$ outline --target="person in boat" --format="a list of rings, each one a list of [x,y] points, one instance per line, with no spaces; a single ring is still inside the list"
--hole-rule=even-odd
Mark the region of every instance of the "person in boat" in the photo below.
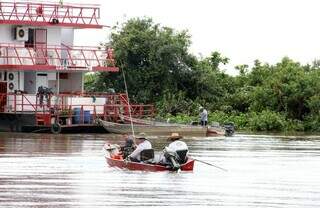
[[[163,151],[164,153],[160,158],[159,164],[169,165],[173,167],[171,168],[178,169],[179,169],[181,164],[183,164],[187,161],[188,157],[188,147],[186,143],[180,140],[180,139],[184,138],[178,133],[172,133],[168,138],[168,140],[172,142],[166,147],[165,147]]]
[[[201,126],[207,126],[208,118],[208,113],[206,109],[202,107],[200,107],[200,120]]]
[[[139,133],[135,139],[136,145],[136,149],[126,158],[129,160],[135,162],[141,162],[141,153],[146,150],[152,150],[152,144],[146,138],[146,134],[144,133]]]
[[[183,138],[179,133],[172,133],[168,138],[169,142],[170,141],[172,142],[168,145],[168,149],[171,151],[176,153],[178,157],[178,161],[180,164],[185,162],[187,160],[188,148],[187,144],[183,141],[179,140]]]
[[[134,139],[132,135],[129,135],[125,133],[125,134],[122,135],[122,137],[125,142],[123,146],[120,146],[121,153],[122,153],[124,158],[125,158],[129,155],[134,151],[135,147]]]

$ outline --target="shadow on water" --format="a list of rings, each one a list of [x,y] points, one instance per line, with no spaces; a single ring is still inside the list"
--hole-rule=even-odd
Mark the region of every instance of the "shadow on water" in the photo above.
[[[312,136],[247,135],[243,134],[232,137],[210,137],[206,138],[188,137],[183,139],[188,143],[191,156],[227,168],[227,172],[196,162],[194,171],[174,173],[170,172],[149,173],[148,172],[121,170],[107,166],[103,157],[102,147],[106,142],[113,143],[121,142],[120,135],[94,134],[86,135],[82,134],[62,135],[40,134],[16,134],[0,133],[0,207],[37,207],[147,207],[151,206],[166,207],[210,207],[214,206],[227,207],[316,207],[320,206],[320,165],[320,137]],[[165,137],[150,137],[156,151],[160,152],[168,142]]]

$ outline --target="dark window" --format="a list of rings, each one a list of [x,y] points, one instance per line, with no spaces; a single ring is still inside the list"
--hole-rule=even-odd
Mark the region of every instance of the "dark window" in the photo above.
[[[25,41],[25,47],[34,48],[34,44],[35,42],[34,38],[35,36],[34,34],[35,30],[31,28],[29,28],[28,31],[28,39],[29,40]]]
[[[47,74],[45,73],[38,73],[37,76],[47,76]]]
[[[68,79],[68,73],[59,73],[59,79]]]

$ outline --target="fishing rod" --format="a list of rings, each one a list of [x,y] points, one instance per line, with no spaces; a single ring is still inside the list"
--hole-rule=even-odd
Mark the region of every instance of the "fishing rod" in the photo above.
[[[215,167],[226,172],[229,171],[223,168],[218,166],[211,163],[206,162],[198,159],[193,159],[204,164]]]
[[[129,99],[127,86],[125,74],[124,69],[122,69],[122,73],[124,81],[125,88],[126,94],[128,101],[129,115],[130,117],[130,121],[132,133],[133,138],[135,136],[134,131],[132,117],[131,110],[130,101]]]

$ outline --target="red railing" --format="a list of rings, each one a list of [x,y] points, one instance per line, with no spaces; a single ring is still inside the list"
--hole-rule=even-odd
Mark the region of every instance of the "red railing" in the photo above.
[[[6,44],[0,44],[0,69],[34,70],[73,70],[96,71],[110,71],[115,72],[119,70],[114,64],[113,53],[112,49],[105,50],[98,47],[85,47],[75,46],[71,47],[63,46],[38,46],[34,48],[30,47],[25,47],[24,45]]]
[[[124,93],[113,93],[95,92],[79,92],[77,93],[59,93],[59,97],[71,97],[69,96],[78,97],[78,96],[85,97],[90,97],[94,96],[99,97],[103,97],[107,98],[110,102],[110,103],[114,103],[114,104],[122,102],[120,101],[123,100],[128,100],[127,95]]]
[[[128,105],[128,99],[126,94],[124,93],[106,93],[88,92],[75,92],[71,93],[59,93],[59,95],[54,95],[57,96],[58,96],[61,101],[62,101],[62,105],[64,104],[63,101],[66,99],[64,98],[77,97],[89,97],[93,99],[98,98],[106,98],[106,104],[115,105],[124,105],[122,104]]]
[[[66,119],[72,120],[78,117],[79,119],[79,124],[92,123],[98,118],[109,121],[117,122],[121,120],[120,115],[124,115],[127,110],[130,106],[116,105],[111,105],[108,104],[104,105],[67,105],[60,108],[62,106],[54,106],[53,109],[58,109],[51,115],[56,117],[58,120],[62,120],[63,125],[68,123],[68,121],[63,121]],[[131,105],[131,109],[135,109],[131,116],[134,118],[139,118],[154,117],[154,105]],[[86,120],[87,117],[90,117],[90,121]],[[103,111],[100,110],[103,109]]]
[[[128,116],[129,109],[129,105],[118,104],[120,99],[125,99],[125,94],[105,94],[106,104],[65,104],[62,98],[66,98],[67,95],[53,95],[48,97],[49,102],[44,98],[44,102],[40,103],[38,98],[34,95],[7,93],[9,94],[0,93],[0,103],[4,106],[0,106],[1,112],[8,113],[32,113],[36,114],[37,124],[41,119],[41,123],[46,117],[46,121],[40,124],[42,125],[48,125],[52,123],[51,119],[57,119],[62,125],[85,124],[91,124],[98,118],[105,120],[116,122],[120,120],[122,115]],[[155,113],[154,105],[130,105],[132,116],[136,118],[154,117]],[[101,98],[101,94],[85,93],[85,95],[93,97],[95,95]],[[53,100],[57,98],[63,101],[55,105]],[[68,95],[69,98],[72,95]]]
[[[6,2],[0,1],[0,24],[32,25],[37,26],[63,26],[68,27],[91,28],[101,28],[104,27],[97,22],[100,17],[100,12],[99,5],[88,5],[74,4],[56,3],[34,2]]]

